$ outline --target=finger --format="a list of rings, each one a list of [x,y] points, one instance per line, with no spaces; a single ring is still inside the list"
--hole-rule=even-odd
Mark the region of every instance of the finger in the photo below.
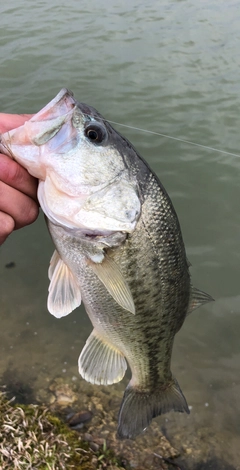
[[[2,182],[0,182],[0,211],[4,212],[12,217],[15,223],[15,230],[29,224],[35,221],[37,217],[39,212],[39,208],[36,202],[32,198],[13,188]]]
[[[34,115],[32,114],[14,114],[0,113],[0,132],[2,133],[7,132],[7,131],[18,127],[22,125]]]
[[[2,245],[6,239],[12,232],[14,230],[15,224],[15,223],[12,217],[9,215],[5,213],[0,211],[0,245]]]
[[[0,153],[0,180],[6,184],[22,192],[37,201],[37,184],[38,186],[37,180],[28,173],[26,169],[25,169],[20,165],[16,162],[12,160],[8,157]]]

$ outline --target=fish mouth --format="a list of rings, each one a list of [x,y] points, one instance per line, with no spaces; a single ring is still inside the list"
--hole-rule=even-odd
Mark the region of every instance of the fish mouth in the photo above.
[[[32,117],[30,121],[34,122],[40,120],[49,120],[49,114],[51,115],[51,119],[57,118],[61,115],[65,114],[75,107],[76,107],[77,103],[73,96],[72,92],[66,88],[62,88],[58,94],[43,108],[36,114]]]
[[[64,87],[47,105],[29,119],[23,125],[2,134],[0,134],[0,149],[3,153],[16,161],[28,170],[31,175],[41,180],[45,178],[45,173],[39,164],[40,146],[51,140],[54,135],[60,130],[68,119],[70,119],[76,108],[77,110],[77,102],[73,97],[73,93]],[[39,130],[39,123],[42,123],[43,131]],[[32,149],[31,155],[28,150],[31,145]],[[34,138],[31,137],[34,133]]]

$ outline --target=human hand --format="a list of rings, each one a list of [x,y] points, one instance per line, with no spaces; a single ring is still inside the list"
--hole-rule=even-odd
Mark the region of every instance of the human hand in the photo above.
[[[18,229],[34,222],[38,216],[39,210],[39,205],[37,199],[37,180],[28,173],[23,167],[13,160],[6,156],[0,153],[0,246],[12,231]],[[33,115],[17,115],[0,113],[0,134],[23,125]]]

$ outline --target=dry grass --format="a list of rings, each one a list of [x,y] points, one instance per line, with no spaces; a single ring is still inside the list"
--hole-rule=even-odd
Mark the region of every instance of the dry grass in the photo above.
[[[122,468],[118,460],[111,452],[104,448],[95,453],[91,448],[88,443],[84,442],[75,431],[70,430],[66,424],[61,421],[58,417],[52,415],[46,407],[35,405],[14,405],[13,400],[7,401],[4,393],[0,392],[0,470],[33,470],[37,469],[44,470],[80,470],[107,469],[112,470]]]

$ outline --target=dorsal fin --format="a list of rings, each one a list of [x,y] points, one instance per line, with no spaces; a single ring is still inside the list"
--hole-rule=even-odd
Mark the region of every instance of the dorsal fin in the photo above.
[[[188,313],[186,314],[189,314],[194,310],[204,304],[215,300],[208,294],[198,289],[193,287],[192,290],[191,296],[188,309]]]

